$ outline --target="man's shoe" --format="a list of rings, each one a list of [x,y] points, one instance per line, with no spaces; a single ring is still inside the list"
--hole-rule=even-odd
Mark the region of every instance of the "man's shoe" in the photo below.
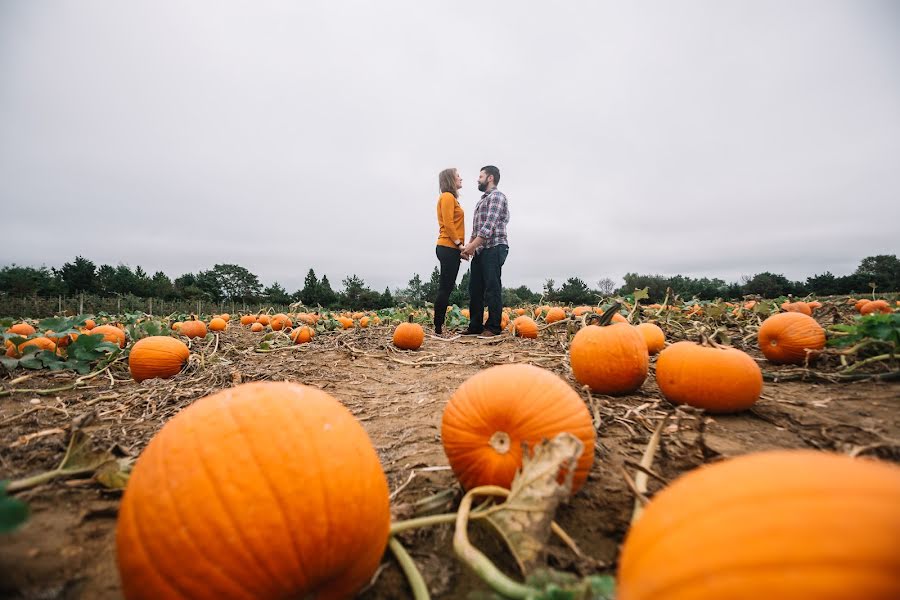
[[[483,331],[473,331],[469,329],[464,329],[460,334],[460,335],[469,336],[477,336],[482,335]]]
[[[496,336],[497,334],[489,330],[485,330],[477,337],[482,338],[491,338]]]

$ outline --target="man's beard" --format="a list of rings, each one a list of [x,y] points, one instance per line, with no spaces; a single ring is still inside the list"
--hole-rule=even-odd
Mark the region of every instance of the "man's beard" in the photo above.
[[[484,193],[487,189],[487,185],[488,186],[487,182],[479,182],[478,185],[478,190]]]

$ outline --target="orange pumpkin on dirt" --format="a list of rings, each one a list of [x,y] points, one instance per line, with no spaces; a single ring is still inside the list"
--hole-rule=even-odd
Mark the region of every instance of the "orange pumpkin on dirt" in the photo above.
[[[117,327],[112,325],[101,325],[87,332],[87,335],[102,335],[104,341],[116,344],[120,347],[124,347],[126,343],[126,337],[124,331]]]
[[[588,325],[577,332],[570,345],[570,362],[574,377],[581,384],[590,386],[593,391],[603,394],[625,394],[637,390],[645,381],[649,368],[649,352],[643,336],[637,329],[626,323],[616,323],[608,325]],[[600,322],[608,322],[610,309],[604,315]]]
[[[29,324],[23,322],[15,324],[7,329],[7,333],[16,334],[23,337],[26,337],[35,333],[36,331],[34,327]]]
[[[388,542],[390,522],[389,489],[379,459],[363,427],[339,401],[315,388],[284,382],[259,382],[240,385],[196,401],[165,424],[139,456],[121,502],[116,533],[117,561],[126,600],[173,598],[212,599],[237,598],[350,598],[372,579]]]
[[[362,328],[367,328],[369,325],[371,321],[370,317],[366,316],[364,316],[359,319],[359,326]]]
[[[270,323],[270,318],[268,314],[262,314],[257,317],[257,322],[261,323],[264,326],[268,326]]]
[[[525,308],[518,308],[514,311],[517,316],[521,316],[525,315],[527,311],[526,310]]]
[[[260,332],[264,330],[264,327],[262,323],[256,322],[251,325],[251,331],[254,332]]]
[[[660,327],[652,323],[643,323],[636,326],[636,329],[640,332],[644,339],[650,355],[655,355],[665,348],[665,335]]]
[[[354,325],[354,321],[349,317],[341,316],[336,319],[341,325],[343,329],[351,329]]]
[[[398,348],[410,350],[416,350],[421,347],[424,340],[424,329],[417,323],[408,322],[399,324],[396,328],[393,334],[393,344]]]
[[[294,342],[296,344],[306,343],[310,341],[314,335],[314,330],[308,326],[302,326],[292,331],[290,335],[291,338]]]
[[[889,600],[900,598],[900,553],[898,549],[900,530],[900,468],[890,463],[808,450],[781,450],[751,454],[704,466],[683,475],[656,495],[627,534],[619,560],[617,600],[707,600],[759,598],[769,600],[835,600],[844,599]]]
[[[223,313],[222,315],[218,315],[227,323],[231,321],[230,320],[231,317],[229,313]]]
[[[129,370],[134,380],[140,382],[146,379],[157,378],[170,378],[180,373],[184,365],[189,359],[190,351],[184,343],[176,338],[165,336],[151,336],[138,340],[131,349],[129,356]]]
[[[656,365],[656,380],[662,394],[669,401],[678,404],[685,404],[717,413],[735,412],[749,408],[755,404],[761,395],[763,384],[762,372],[754,359],[744,352],[735,348],[720,346],[707,346],[688,341],[680,341],[660,352]]]
[[[484,369],[466,380],[453,394],[443,413],[441,435],[445,453],[456,476],[465,489],[485,485],[494,485],[509,488],[516,472],[522,465],[522,444],[527,443],[531,447],[562,432],[572,433],[584,443],[584,449],[578,461],[573,481],[573,494],[582,486],[593,463],[595,432],[590,414],[583,400],[566,382],[552,372],[527,364],[507,364]]]
[[[782,309],[788,312],[798,312],[808,316],[812,316],[812,311],[810,307],[807,303],[803,302],[794,302],[792,303],[786,302],[781,305]]]
[[[16,347],[10,340],[6,340],[6,356],[16,358],[22,357],[28,347],[33,347],[38,348],[37,352],[45,350],[53,352],[57,351],[57,346],[55,342],[49,338],[41,336],[24,341]]]
[[[545,323],[552,323],[564,320],[566,317],[565,311],[559,307],[552,307],[547,313],[545,319]]]
[[[202,321],[196,320],[184,321],[179,329],[180,334],[190,338],[201,338],[206,336],[208,332],[206,324]]]
[[[292,327],[293,324],[291,319],[287,315],[280,313],[272,317],[270,323],[271,328],[275,331],[278,331],[283,329]]]
[[[214,331],[225,331],[227,327],[227,323],[224,319],[220,317],[216,317],[211,320],[209,326],[209,330]]]
[[[869,301],[860,308],[860,314],[865,315],[880,313],[881,314],[888,314],[893,312],[893,311],[889,304],[884,300],[876,300],[872,301]]]
[[[857,312],[860,312],[863,306],[872,300],[864,299],[860,299],[855,302],[854,307]]]
[[[803,364],[809,352],[810,358],[815,357],[815,352],[825,347],[825,333],[823,328],[811,317],[801,313],[793,312],[786,312],[770,316],[761,325],[758,334],[758,341],[760,349],[766,358],[773,363],[794,364]]]
[[[533,339],[537,338],[538,332],[538,327],[536,322],[531,317],[522,315],[516,318],[512,323],[516,336]]]
[[[256,317],[253,315],[243,315],[240,319],[240,324],[243,325],[251,325],[256,322]]]

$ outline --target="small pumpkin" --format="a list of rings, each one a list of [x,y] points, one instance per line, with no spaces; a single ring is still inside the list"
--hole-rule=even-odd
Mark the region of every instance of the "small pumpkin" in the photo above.
[[[182,324],[184,323],[180,321],[177,321],[172,324],[172,327],[171,327],[173,331],[179,332]]]
[[[516,318],[512,324],[516,336],[533,339],[537,338],[538,332],[538,327],[536,322],[531,317],[523,315]]]
[[[287,315],[280,313],[272,317],[270,323],[271,328],[275,331],[278,331],[283,329],[292,327],[293,324],[291,319]]]
[[[180,373],[184,365],[189,360],[190,352],[186,344],[175,338],[167,336],[150,336],[138,340],[131,349],[129,356],[129,370],[134,380],[138,382],[152,378],[170,378]]]
[[[7,333],[17,334],[18,336],[26,337],[30,335],[33,335],[36,331],[34,327],[27,323],[22,322],[15,324],[7,329]]]
[[[804,302],[796,302],[790,303],[786,302],[781,305],[782,309],[789,312],[798,312],[808,316],[812,316],[812,311],[808,304]]]
[[[770,316],[761,325],[758,334],[758,341],[760,349],[766,358],[773,363],[794,364],[802,364],[806,359],[809,351],[811,359],[815,352],[825,347],[825,331],[812,317],[796,312],[785,312]]]
[[[142,452],[133,469],[120,506],[116,534],[117,563],[126,600],[185,598],[204,600],[231,598],[350,598],[372,579],[387,545],[390,523],[389,490],[379,459],[364,429],[348,410],[329,394],[311,387],[285,382],[256,382],[237,386],[197,400],[165,424]]]
[[[393,344],[398,348],[410,350],[416,350],[420,348],[424,340],[424,331],[420,324],[410,322],[402,323],[397,326],[393,334]]]
[[[884,300],[876,300],[872,301],[869,301],[860,308],[860,314],[865,315],[880,313],[881,314],[888,314],[893,312],[893,311],[889,304]]]
[[[463,487],[469,489],[483,485],[496,485],[509,488],[516,472],[522,465],[522,444],[527,443],[531,447],[562,432],[568,432],[582,440],[584,449],[578,461],[573,481],[573,493],[582,486],[593,463],[595,432],[591,416],[583,400],[566,382],[552,372],[527,364],[508,364],[493,367],[480,371],[468,379],[454,392],[443,413],[441,428],[442,443],[450,465]]]
[[[781,450],[750,454],[700,467],[682,476],[654,496],[627,535],[619,559],[617,600],[715,600],[732,598],[778,600],[836,600],[849,598],[884,600],[900,598],[900,553],[898,547],[900,532],[900,468],[890,463],[806,450]]]
[[[527,311],[526,310],[525,308],[518,308],[514,311],[517,316],[521,316],[525,315]]]
[[[570,364],[575,378],[579,383],[589,386],[593,391],[603,394],[625,394],[637,390],[645,381],[649,368],[649,351],[642,335],[637,329],[626,323],[607,324],[617,312],[617,304],[604,313],[600,320],[601,325],[589,325],[579,330],[573,338],[570,347]]]
[[[545,319],[545,323],[552,323],[564,320],[566,317],[565,311],[559,307],[552,307],[547,313]]]
[[[230,319],[231,317],[229,313],[224,313],[219,317],[222,318],[226,323],[230,322]]]
[[[854,307],[857,312],[860,312],[863,306],[867,304],[867,303],[871,301],[867,299],[860,299],[855,302]]]
[[[205,337],[208,333],[206,324],[202,321],[196,320],[190,320],[182,323],[179,330],[180,334],[190,338]]]
[[[257,322],[261,323],[264,326],[268,326],[270,323],[270,318],[268,314],[262,314],[257,317]]]
[[[292,331],[290,335],[291,338],[294,342],[296,344],[306,343],[310,341],[314,335],[314,330],[308,326],[302,326]]]
[[[214,331],[225,331],[227,327],[227,323],[224,319],[220,317],[216,317],[211,320],[209,326],[209,330]]]
[[[256,322],[251,325],[251,331],[254,332],[260,332],[264,330],[264,328],[263,324],[259,322]]]
[[[665,335],[660,327],[652,323],[643,323],[636,326],[636,329],[640,332],[644,339],[650,355],[655,355],[665,348]]]
[[[763,384],[762,372],[755,360],[743,351],[730,347],[699,344],[689,341],[680,341],[661,351],[656,364],[656,379],[661,392],[666,399],[677,404],[685,404],[718,413],[734,412],[747,409],[754,405],[761,395]]]
[[[362,328],[367,328],[369,325],[371,320],[368,316],[364,316],[359,319],[359,326]]]
[[[84,327],[88,330],[92,330],[95,326],[96,328],[96,323],[95,321],[91,319],[86,319]]]
[[[240,319],[240,324],[243,325],[251,325],[256,322],[256,317],[253,315],[243,315]]]
[[[124,331],[117,327],[112,325],[101,325],[87,332],[88,335],[102,335],[104,341],[116,344],[120,347],[124,347],[126,343],[126,337]]]

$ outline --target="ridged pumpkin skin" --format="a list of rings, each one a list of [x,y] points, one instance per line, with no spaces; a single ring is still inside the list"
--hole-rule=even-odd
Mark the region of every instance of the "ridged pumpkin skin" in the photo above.
[[[665,349],[665,335],[660,327],[652,323],[643,323],[636,326],[636,329],[640,332],[644,339],[650,355],[654,355]]]
[[[606,326],[588,325],[577,332],[570,345],[570,362],[574,376],[579,383],[590,386],[593,391],[603,394],[625,394],[637,390],[643,383],[648,373],[649,365],[649,356],[647,346],[642,335],[633,327],[625,322]]]
[[[177,375],[189,358],[190,354],[189,348],[180,340],[166,336],[150,336],[137,341],[132,348],[129,355],[129,369],[134,380],[138,382],[152,378],[168,378]]]
[[[847,599],[888,600],[900,597],[900,468],[888,463],[812,451],[773,451],[748,455],[699,468],[679,478],[651,501],[626,538],[619,563],[617,600],[843,600]]]
[[[117,558],[126,600],[158,599],[349,598],[367,583],[377,569],[388,540],[390,519],[387,480],[366,432],[346,408],[324,391],[283,381],[244,384],[198,400],[170,420],[151,441],[136,462],[121,504],[117,529]]]
[[[179,329],[180,334],[190,338],[203,337],[207,336],[207,327],[204,322],[197,320],[190,320],[182,323]]]
[[[209,330],[214,331],[222,331],[226,330],[227,326],[227,322],[220,317],[216,317],[211,320],[209,326]]]
[[[395,346],[402,349],[415,350],[422,346],[424,339],[424,331],[420,325],[416,323],[401,323],[396,328],[393,335],[393,342]]]
[[[519,316],[513,321],[513,325],[515,328],[515,334],[520,337],[533,339],[537,338],[538,330],[536,322],[531,317],[525,316]]]
[[[516,472],[522,465],[522,442],[532,448],[543,439],[550,439],[562,432],[569,432],[583,441],[584,447],[573,478],[573,493],[582,486],[592,465],[594,453],[595,431],[590,414],[583,400],[566,382],[550,371],[529,364],[509,364],[484,369],[468,379],[454,392],[443,413],[441,433],[444,450],[452,469],[464,488],[469,489],[483,485],[496,485],[509,488]]]
[[[707,347],[690,341],[683,341],[671,345],[660,353],[656,365],[656,379],[661,392],[666,399],[677,404],[685,404],[718,413],[736,412],[751,407],[759,399],[763,386],[763,379],[761,370],[752,357],[739,349]]]
[[[116,344],[120,347],[124,347],[126,343],[126,339],[125,332],[113,325],[102,325],[94,328],[87,332],[88,335],[102,335],[104,341]]]
[[[565,319],[566,317],[565,311],[561,308],[557,307],[552,307],[547,313],[545,320],[546,323],[552,323],[560,321]]]
[[[758,334],[758,341],[760,349],[766,358],[773,363],[788,364],[803,364],[807,354],[806,349],[817,351],[825,347],[825,331],[812,317],[796,312],[787,312],[773,315],[767,318],[760,327]]]

